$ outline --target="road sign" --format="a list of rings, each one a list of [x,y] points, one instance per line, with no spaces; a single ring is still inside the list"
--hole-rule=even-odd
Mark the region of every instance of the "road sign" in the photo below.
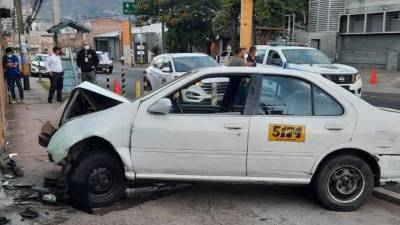
[[[134,1],[132,2],[123,2],[123,14],[126,15],[134,15],[136,11],[136,2]]]

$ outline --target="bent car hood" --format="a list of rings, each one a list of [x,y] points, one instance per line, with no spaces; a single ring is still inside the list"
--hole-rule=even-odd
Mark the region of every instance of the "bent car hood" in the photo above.
[[[108,90],[93,84],[89,82],[85,81],[78,85],[74,90],[75,91],[79,89],[87,90],[90,91],[95,92],[104,96],[105,97],[113,99],[122,102],[120,103],[124,103],[131,102],[126,98],[121,96]]]
[[[121,103],[126,103],[130,102],[129,100],[108,90],[102,88],[89,82],[83,82],[76,87],[72,92],[69,99],[62,104],[53,116],[49,118],[45,125],[42,128],[42,132],[50,136],[63,124],[62,121],[66,116],[66,111],[73,105],[75,101],[79,100],[80,93],[86,93],[90,95],[90,93],[94,93],[98,95],[98,99],[101,95],[101,100],[105,103],[112,101],[114,104],[106,104],[100,111],[114,106]],[[86,115],[83,114],[79,116]]]
[[[288,64],[287,68],[292,69],[300,70],[304,71],[317,73],[322,74],[354,74],[358,72],[358,70],[353,67],[344,65],[342,64],[316,64],[312,65],[306,64]]]

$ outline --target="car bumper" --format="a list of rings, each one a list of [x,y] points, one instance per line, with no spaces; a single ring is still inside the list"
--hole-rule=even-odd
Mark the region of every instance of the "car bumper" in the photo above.
[[[351,84],[340,84],[340,86],[341,86],[352,93],[360,97],[362,96],[362,80],[360,79],[355,82]]]
[[[390,185],[398,183],[400,183],[400,154],[389,154],[385,155],[379,155],[377,156],[379,165],[381,170],[381,175],[380,184],[383,185]]]

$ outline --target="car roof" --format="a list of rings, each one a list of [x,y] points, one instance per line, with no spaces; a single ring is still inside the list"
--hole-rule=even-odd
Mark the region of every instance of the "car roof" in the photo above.
[[[201,53],[166,53],[162,54],[156,57],[160,57],[167,56],[175,58],[182,57],[193,57],[204,56],[208,56],[207,54]]]
[[[227,67],[222,66],[220,67],[209,67],[201,68],[194,71],[200,71],[205,73],[209,73],[220,74],[226,73],[230,75],[239,75],[244,73],[251,74],[257,74],[278,75],[285,75],[304,78],[309,80],[318,79],[324,80],[326,78],[323,78],[320,74],[316,73],[309,72],[291,69],[286,69],[278,67],[273,66],[253,67]]]
[[[257,45],[256,48],[259,49],[309,49],[316,50],[316,49],[311,47],[297,46],[292,46],[276,45],[277,46],[273,45]]]

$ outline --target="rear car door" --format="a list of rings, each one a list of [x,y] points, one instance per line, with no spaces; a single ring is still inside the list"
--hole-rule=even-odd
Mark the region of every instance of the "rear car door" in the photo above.
[[[200,102],[184,102],[181,93],[187,93],[187,89],[194,94],[198,94],[199,83],[210,77],[203,77],[179,88],[171,90],[159,98],[169,98],[173,105],[170,113],[163,115],[152,114],[147,110],[156,100],[149,100],[142,103],[135,119],[132,140],[133,147],[132,156],[134,168],[138,177],[145,178],[153,177],[161,178],[168,175],[221,176],[246,176],[246,168],[247,142],[250,116],[245,113],[247,106],[246,101],[250,84],[250,75],[232,76],[219,75],[212,77],[218,80],[229,79],[229,83],[225,89],[218,89],[218,84],[213,84],[215,91],[221,91],[223,98],[205,99]]]
[[[349,142],[356,124],[356,113],[351,104],[344,100],[336,93],[328,93],[318,86],[308,81],[299,78],[287,76],[270,76],[266,75],[261,78],[259,91],[259,101],[250,122],[248,158],[248,176],[304,178],[308,176],[315,161],[320,154],[335,146]]]

